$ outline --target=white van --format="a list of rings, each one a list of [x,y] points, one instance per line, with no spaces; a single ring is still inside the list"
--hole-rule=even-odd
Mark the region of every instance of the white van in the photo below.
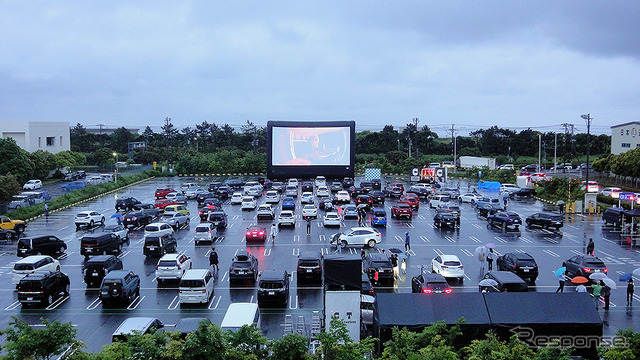
[[[249,325],[256,324],[256,328],[260,328],[260,314],[258,304],[254,303],[231,303],[229,306],[222,321],[221,326],[221,330],[230,330],[234,332],[238,331],[243,325]]]
[[[105,179],[102,177],[98,175],[95,175],[88,178],[87,179],[87,184],[90,185],[97,185],[101,184],[105,182]]]
[[[114,174],[106,173],[104,174],[100,174],[100,178],[101,176],[104,180],[104,182],[109,182],[114,181]]]
[[[180,304],[191,303],[207,303],[213,293],[213,287],[214,279],[210,269],[190,269],[181,278],[179,286],[179,300]]]
[[[50,256],[40,255],[34,255],[32,256],[28,256],[16,262],[12,272],[12,284],[17,285],[22,278],[37,271],[60,271],[60,262]]]

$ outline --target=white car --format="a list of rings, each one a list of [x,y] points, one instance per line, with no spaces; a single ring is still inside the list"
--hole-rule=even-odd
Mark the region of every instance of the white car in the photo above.
[[[297,185],[287,185],[285,189],[285,196],[288,196],[297,197],[298,193],[298,189]]]
[[[186,197],[184,194],[177,192],[173,192],[169,193],[164,197],[168,200],[170,200],[180,204],[186,204]]]
[[[164,254],[159,260],[156,267],[156,277],[159,283],[164,280],[179,280],[187,270],[192,268],[192,262],[191,257],[181,254]]]
[[[314,196],[312,192],[303,192],[301,196],[301,200],[300,200],[302,204],[313,204],[314,202]]]
[[[262,186],[251,186],[245,193],[245,195],[250,196],[257,197],[261,197],[263,193],[262,190]]]
[[[278,227],[287,226],[291,226],[295,227],[295,216],[293,212],[293,211],[288,210],[284,210],[282,211],[281,211],[278,217]]]
[[[104,215],[95,211],[84,211],[77,214],[75,218],[75,222],[76,228],[82,226],[86,226],[93,227],[97,222],[104,226],[105,220]]]
[[[195,183],[185,183],[180,186],[182,193],[186,195],[186,192],[193,189],[198,188],[198,185]]]
[[[243,194],[239,192],[234,192],[231,197],[230,203],[233,205],[235,205],[242,204]]]
[[[255,210],[257,206],[257,202],[255,198],[252,196],[245,196],[242,198],[241,209],[244,210]]]
[[[315,205],[311,204],[307,204],[306,206],[305,204],[302,210],[302,214],[303,218],[311,217],[316,218],[317,218],[317,208]]]
[[[194,187],[184,190],[184,196],[188,199],[195,199],[200,194],[204,194],[208,193],[208,191],[198,187]]]
[[[422,188],[426,189],[430,191],[432,190],[432,185],[427,183],[417,183],[413,185],[410,187]]]
[[[323,218],[323,224],[325,227],[330,226],[341,226],[341,219],[338,213],[336,212],[327,212]]]
[[[105,179],[102,177],[98,175],[96,175],[88,177],[86,183],[89,185],[97,185],[101,184],[105,182]]]
[[[108,233],[113,233],[123,242],[125,242],[129,240],[129,230],[124,225],[120,225],[114,224],[116,225],[108,225],[103,228],[102,231]]]
[[[315,180],[315,186],[318,187],[322,186],[326,186],[326,178],[323,176],[317,176]]]
[[[268,203],[272,203],[276,204],[279,203],[280,199],[280,195],[278,191],[274,190],[270,190],[265,193],[265,202]]]
[[[288,181],[287,185],[293,185],[297,187],[299,184],[298,179],[294,178],[290,178]]]
[[[351,197],[348,191],[343,191],[338,191],[336,195],[336,201],[340,203],[348,203],[351,201]]]
[[[320,197],[328,197],[330,193],[328,187],[326,186],[318,186],[316,192],[317,196]]]
[[[194,241],[197,246],[201,242],[206,242],[213,243],[217,236],[217,231],[216,226],[212,223],[207,222],[205,223],[201,223],[197,225],[194,231],[195,235],[194,236]]]
[[[619,198],[620,193],[622,190],[621,188],[615,187],[607,187],[602,190],[601,194],[605,196],[609,196],[613,198]]]
[[[262,185],[259,182],[255,181],[248,181],[250,182],[246,182],[243,189],[244,194],[249,194],[249,193],[254,187],[258,189],[255,189],[260,192],[261,194],[264,189]]]
[[[531,175],[531,181],[533,182],[546,181],[550,180],[550,177],[547,177],[547,174],[543,173],[535,173]]]
[[[514,184],[502,184],[502,185],[499,190],[500,193],[505,192],[512,193],[517,191],[521,188]]]
[[[15,262],[12,272],[12,284],[17,285],[22,278],[37,271],[60,271],[60,264],[58,260],[46,255],[31,255]]]
[[[459,259],[456,255],[443,255],[435,256],[431,263],[432,267],[432,272],[439,274],[446,278],[456,278],[460,281],[463,281],[464,277],[464,267]]]
[[[152,223],[145,226],[144,235],[144,237],[151,236],[153,236],[170,235],[174,233],[174,229],[170,225],[166,223],[162,223],[158,222],[159,223]]]
[[[512,164],[503,164],[498,167],[499,170],[515,170],[515,166]]]
[[[599,190],[599,186],[596,181],[589,181],[587,192],[598,192]],[[586,181],[582,181],[581,184],[581,189],[585,191],[585,187]]]
[[[469,203],[473,204],[482,197],[480,194],[474,193],[466,193],[468,194],[463,194],[459,196],[459,201],[463,203]]]
[[[29,180],[23,185],[23,189],[26,190],[32,190],[41,189],[42,187],[42,181],[40,180]]]
[[[343,247],[344,248],[351,245],[361,245],[373,248],[377,244],[381,242],[381,234],[378,230],[368,227],[354,227],[342,233],[337,233],[331,236],[330,244]]]
[[[172,226],[177,231],[181,226],[189,224],[190,220],[189,215],[179,212],[165,212],[160,220],[160,221],[168,224]]]
[[[272,220],[275,218],[275,214],[273,208],[268,204],[261,204],[257,209],[257,218],[258,220],[263,219],[267,219]]]

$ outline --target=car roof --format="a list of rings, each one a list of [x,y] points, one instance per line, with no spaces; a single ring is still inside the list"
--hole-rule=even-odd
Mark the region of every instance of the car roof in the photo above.
[[[260,275],[260,279],[263,280],[271,281],[282,280],[287,276],[287,274],[285,270],[281,270],[269,269],[271,270],[266,270],[261,273]]]
[[[162,256],[159,260],[159,261],[164,260],[175,260],[179,258],[183,254],[171,253],[170,254],[166,254]]]
[[[326,215],[324,216],[329,216],[329,215],[337,217],[339,217],[339,214],[336,212],[328,212],[324,214]]]
[[[388,255],[387,254],[377,253],[371,253],[367,256],[373,261],[386,261],[390,260]]]
[[[92,257],[90,259],[86,261],[86,265],[89,265],[95,263],[102,263],[108,260],[113,257],[116,257],[113,255],[100,255]]]
[[[456,255],[452,255],[444,254],[439,256],[442,257],[440,258],[444,261],[460,261],[458,257]]]
[[[301,260],[317,260],[322,259],[322,254],[318,251],[304,251],[300,253],[298,257]]]
[[[141,332],[147,329],[152,323],[158,319],[150,317],[129,317],[123,321],[113,334],[116,335],[126,334],[130,334],[135,331],[139,331]]]
[[[129,274],[131,272],[128,270],[112,270],[105,275],[104,279],[119,279]]]
[[[434,273],[425,273],[423,274],[424,278],[424,282],[427,283],[434,283],[436,282],[441,283],[446,283],[446,280],[442,275]]]

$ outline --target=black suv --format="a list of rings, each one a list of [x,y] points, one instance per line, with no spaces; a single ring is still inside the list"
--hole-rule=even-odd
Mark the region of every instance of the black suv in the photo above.
[[[603,261],[596,256],[588,255],[576,255],[565,261],[562,266],[566,267],[566,271],[567,275],[574,276],[582,276],[588,279],[590,275],[596,272],[602,272],[606,274],[608,270]]]
[[[479,285],[479,290],[483,292],[528,292],[528,286],[526,282],[515,274],[509,271],[490,271],[484,275],[483,279],[491,279],[495,281],[496,285],[482,286]]]
[[[527,253],[507,253],[497,258],[496,260],[497,270],[502,271],[510,271],[517,275],[521,278],[530,280],[531,282],[535,282],[538,276],[538,266],[534,258]]]
[[[346,177],[342,180],[342,185],[343,189],[347,189],[353,186],[354,185],[354,181],[352,178]]]
[[[81,240],[81,244],[80,253],[88,260],[89,256],[100,255],[105,255],[109,253],[121,253],[122,249],[122,242],[115,233],[98,233],[96,234],[89,234],[84,236]]]
[[[289,274],[284,270],[266,270],[261,273],[258,284],[257,297],[257,301],[260,308],[267,304],[280,305],[284,307],[287,305],[289,296]]]
[[[254,256],[250,254],[245,250],[239,250],[234,257],[230,266],[229,271],[229,278],[230,282],[242,280],[250,280],[254,281],[257,279],[258,269],[258,260]]]
[[[75,172],[69,172],[64,175],[64,181],[72,181],[79,180],[81,177],[79,173]]]
[[[85,267],[83,272],[85,284],[89,287],[100,285],[105,275],[114,270],[123,270],[123,263],[119,258],[113,255],[101,255],[92,258],[86,262]]]
[[[372,201],[372,204],[384,204],[385,202],[385,193],[379,190],[374,190],[376,191],[373,191],[368,194],[370,197]]]
[[[53,256],[63,254],[67,248],[67,244],[55,236],[49,235],[44,236],[39,236],[23,238],[18,241],[17,248],[17,256],[24,257],[31,255],[43,254]]]
[[[297,281],[299,284],[307,281],[312,282],[321,282],[322,278],[322,262],[323,258],[321,253],[318,251],[305,251],[300,253],[298,257],[297,270]]]
[[[228,218],[227,214],[223,211],[212,211],[211,213],[210,211],[207,220],[207,222],[211,223],[217,228],[226,228],[228,224]]]
[[[233,189],[225,185],[224,185],[215,190],[215,195],[221,200],[225,200],[229,198],[229,194],[233,191]]]
[[[363,270],[368,275],[370,280],[374,286],[381,285],[392,285],[394,281],[394,275],[392,263],[388,255],[380,253],[372,253],[367,255],[363,264]]]
[[[202,205],[206,199],[213,198],[217,198],[216,194],[212,193],[201,193],[196,196],[196,200],[198,204],[198,206],[202,206]]]
[[[18,297],[18,301],[23,304],[39,303],[49,305],[53,303],[54,298],[61,296],[69,296],[70,282],[67,275],[59,271],[52,272],[38,272],[29,274],[21,280],[17,286]]]
[[[129,227],[138,227],[149,224],[153,222],[153,216],[147,213],[140,211],[133,211],[124,215],[123,220],[123,225],[128,228]]]
[[[116,200],[115,209],[117,211],[123,210],[128,211],[132,210],[134,207],[134,205],[141,204],[141,202],[135,198],[131,197],[130,197],[125,198]]]
[[[223,186],[222,182],[213,182],[208,185],[208,190],[210,193],[214,193],[220,186]]]
[[[144,238],[143,254],[145,257],[156,256],[162,256],[168,253],[175,253],[177,249],[177,242],[173,234],[166,234],[162,235],[149,235]]]
[[[118,302],[122,303],[125,302],[129,303],[140,294],[140,277],[131,271],[121,270],[114,270],[105,275],[101,283],[99,297],[103,304],[103,305],[107,305]]]
[[[301,186],[302,192],[312,192],[314,187],[314,183],[310,181],[304,181]]]
[[[539,212],[541,213],[534,213],[525,220],[527,227],[538,226],[544,229],[552,229],[559,230],[563,225],[563,217],[558,214]]]
[[[522,223],[522,221],[520,217],[517,213],[509,211],[500,211],[493,214],[487,215],[487,221],[489,225],[494,226],[498,226],[503,229],[507,229],[509,227],[513,227],[516,231]]]
[[[449,285],[446,280],[442,275],[433,273],[420,273],[422,274],[413,277],[411,284],[413,293],[426,293],[424,294],[443,293],[449,294],[452,292],[452,288]]]
[[[531,188],[522,188],[518,190],[510,193],[509,196],[510,198],[515,199],[528,198],[532,198],[537,195],[537,193],[535,189]]]
[[[434,218],[434,226],[440,228],[447,227],[454,228],[458,225],[458,221],[456,219],[453,212],[445,210],[438,210]]]

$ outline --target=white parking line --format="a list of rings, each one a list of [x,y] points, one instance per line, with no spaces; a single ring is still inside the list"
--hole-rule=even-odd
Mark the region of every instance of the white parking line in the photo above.
[[[443,255],[444,253],[439,249],[437,248],[432,250],[438,255]]]
[[[52,310],[56,309],[56,308],[70,298],[68,297],[70,296],[66,295],[58,299],[48,306],[47,305],[46,310]]]
[[[463,249],[460,250],[466,255],[470,257],[474,256],[473,255],[469,250],[463,248]]]
[[[554,257],[559,257],[561,256],[556,253],[552,251],[545,249],[542,251]]]
[[[208,306],[208,309],[217,309],[218,306],[221,300],[222,296],[220,296],[214,295]],[[217,297],[217,302],[216,300]],[[215,306],[214,304],[215,301]]]
[[[18,301],[15,301],[15,302],[6,307],[5,310],[11,310],[15,309],[21,305],[22,304]]]
[[[481,240],[474,236],[470,236],[470,239],[475,242],[477,243],[481,243]]]
[[[401,242],[404,240],[398,235],[397,234],[394,238],[397,240],[395,241]]]
[[[298,297],[296,294],[295,299],[295,306],[291,306],[293,305],[292,298],[290,295],[289,308],[292,309],[297,309],[298,307]]]
[[[271,252],[271,249],[265,249],[264,252],[264,256],[269,256]]]
[[[144,300],[145,296],[141,296],[143,297],[136,297],[133,301],[127,308],[129,310],[133,310],[137,308],[140,303]]]
[[[168,310],[172,310],[176,309],[179,305],[179,297],[177,296],[176,295],[170,304],[169,303]]]
[[[130,252],[130,250],[126,250],[128,251],[125,251],[118,255],[118,258],[122,258],[129,254]]]
[[[62,231],[68,228],[68,226],[65,226],[61,228],[60,227],[59,231]]]
[[[98,297],[85,308],[88,310],[92,310],[96,308],[101,304],[101,299]]]
[[[298,235],[294,235],[293,240],[295,242],[299,242],[300,240],[300,236]]]
[[[425,236],[420,236],[420,239],[424,242],[430,242],[430,240]]]
[[[300,252],[300,249],[298,248],[292,248],[292,255],[294,256],[298,256]]]

